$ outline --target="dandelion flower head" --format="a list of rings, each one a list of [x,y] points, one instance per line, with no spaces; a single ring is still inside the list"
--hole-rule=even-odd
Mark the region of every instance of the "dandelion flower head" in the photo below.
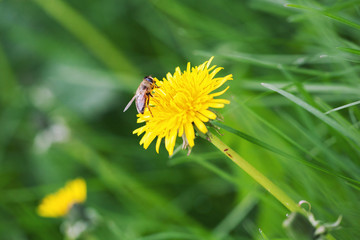
[[[43,217],[62,217],[66,215],[74,204],[84,203],[86,199],[86,184],[84,180],[80,178],[78,178],[67,183],[64,187],[60,189],[55,193],[47,195],[42,201],[38,207],[38,214]]]
[[[165,141],[165,147],[171,157],[175,146],[177,137],[183,137],[183,147],[190,147],[190,149],[194,146],[195,132],[195,128],[205,134],[208,130],[205,123],[216,118],[216,114],[208,108],[223,108],[225,104],[231,103],[224,99],[214,99],[226,92],[229,87],[227,87],[223,90],[218,92],[213,92],[218,89],[227,81],[233,79],[231,74],[224,77],[214,77],[222,68],[214,66],[210,66],[213,56],[209,60],[198,66],[192,67],[188,62],[186,70],[182,72],[178,66],[173,74],[168,73],[162,82],[154,78],[158,87],[154,89],[149,103],[150,111],[146,108],[144,114],[138,114],[138,123],[145,123],[145,125],[135,130],[133,133],[139,135],[144,134],[139,143],[147,149],[151,142],[157,137],[156,148],[157,153],[163,138]]]

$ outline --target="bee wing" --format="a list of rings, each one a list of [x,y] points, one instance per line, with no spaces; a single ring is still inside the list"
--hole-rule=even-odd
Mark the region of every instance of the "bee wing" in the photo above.
[[[147,100],[146,95],[142,94],[143,95],[138,95],[138,97],[135,102],[136,107],[138,112],[139,113],[143,114],[145,109],[146,103]]]
[[[124,112],[128,110],[128,109],[136,98],[137,95],[134,95],[133,97],[129,102],[123,111]]]

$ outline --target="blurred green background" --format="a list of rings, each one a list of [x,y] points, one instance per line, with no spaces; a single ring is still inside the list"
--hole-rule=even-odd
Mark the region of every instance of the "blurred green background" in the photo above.
[[[217,76],[233,73],[234,79],[228,83],[231,87],[224,97],[231,100],[231,104],[220,111],[224,118],[224,123],[276,148],[294,157],[274,153],[227,131],[221,130],[223,140],[286,192],[295,201],[306,200],[310,202],[316,219],[333,223],[339,215],[343,215],[342,228],[331,233],[337,239],[360,239],[360,165],[359,102],[360,94],[359,74],[360,2],[348,0],[306,1],[258,0],[248,1],[132,0],[77,1],[63,0],[1,0],[0,8],[0,239],[64,239],[60,227],[62,220],[42,218],[36,214],[36,207],[45,195],[55,191],[69,180],[79,177],[86,179],[88,186],[87,206],[94,209],[100,217],[98,227],[83,239],[129,239],[133,240],[184,239],[287,239],[282,223],[288,212],[280,203],[206,141],[197,137],[192,154],[187,157],[184,150],[169,158],[163,145],[156,155],[154,143],[146,151],[137,143],[141,140],[131,132],[141,125],[136,123],[136,110],[133,105],[125,114],[123,110],[144,76],[151,75],[160,79],[178,66],[184,69],[187,62],[198,65],[215,55],[214,64],[225,68]],[[264,87],[260,83],[269,83],[291,94],[284,96]],[[310,9],[285,8],[284,3],[300,4]],[[329,110],[350,103],[354,105],[324,115]]]

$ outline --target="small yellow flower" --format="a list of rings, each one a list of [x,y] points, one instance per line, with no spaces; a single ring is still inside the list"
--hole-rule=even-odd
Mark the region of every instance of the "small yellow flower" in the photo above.
[[[205,134],[208,130],[204,123],[212,119],[216,119],[216,114],[208,109],[211,108],[223,108],[225,103],[229,105],[230,101],[223,99],[217,99],[213,98],[223,94],[229,87],[219,92],[214,92],[227,81],[233,79],[231,74],[224,77],[214,77],[222,68],[214,66],[210,67],[213,57],[199,66],[193,67],[188,63],[186,71],[182,72],[178,66],[175,70],[175,72],[172,76],[169,72],[161,82],[155,78],[156,83],[159,88],[155,88],[150,99],[151,114],[146,108],[144,114],[138,114],[138,123],[145,123],[145,125],[132,132],[138,135],[144,133],[140,143],[146,150],[151,143],[157,136],[156,147],[157,154],[159,151],[160,144],[163,138],[165,139],[165,146],[170,156],[173,154],[177,136],[183,138],[183,148],[189,146],[191,149],[194,145],[195,133],[194,126],[200,131]]]
[[[67,183],[64,187],[60,189],[55,193],[47,195],[42,201],[38,208],[38,214],[43,217],[61,217],[66,215],[74,204],[83,203],[86,199],[86,184],[84,180],[80,178],[74,180]]]

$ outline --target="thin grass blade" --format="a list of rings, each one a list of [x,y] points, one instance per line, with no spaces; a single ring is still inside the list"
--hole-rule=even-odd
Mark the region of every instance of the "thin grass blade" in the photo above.
[[[331,118],[327,116],[323,113],[319,111],[319,110],[310,105],[299,98],[283,90],[278,88],[273,85],[265,83],[262,83],[263,86],[282,95],[299,106],[315,116],[331,127],[336,130],[343,135],[353,140],[358,146],[359,148],[360,144],[360,138],[359,134],[346,128],[339,124]]]
[[[360,104],[360,100],[355,102],[354,102],[338,107],[330,110],[325,113],[326,114],[328,114],[332,112],[337,111],[353,106]]]
[[[342,51],[358,55],[360,55],[360,50],[352,48],[344,47],[338,47],[336,48]]]
[[[325,16],[337,21],[354,28],[360,30],[360,24],[355,23],[342,17],[335,15],[331,13],[313,8],[301,5],[293,4],[286,4],[283,6],[288,7],[296,8],[298,9],[305,10],[317,13]]]

